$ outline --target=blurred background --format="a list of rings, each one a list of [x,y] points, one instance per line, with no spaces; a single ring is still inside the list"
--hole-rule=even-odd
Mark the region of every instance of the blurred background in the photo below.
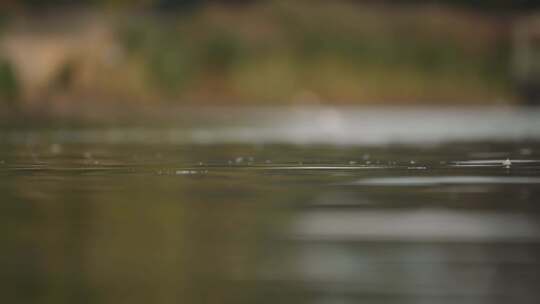
[[[178,105],[209,105],[388,104],[502,104],[533,103],[538,100],[540,66],[540,20],[537,13],[540,3],[532,0],[510,1],[464,1],[460,0],[396,1],[345,0],[333,1],[304,0],[296,1],[272,0],[147,0],[133,1],[111,0],[57,1],[11,0],[0,3],[0,97],[2,108],[42,114],[77,110],[81,105],[97,107],[113,103],[122,103],[128,106],[173,104]]]
[[[313,303],[318,304],[381,303],[540,304],[540,106],[540,62],[540,0],[404,0],[400,1],[348,0],[0,0],[0,302],[13,304],[114,303],[231,303]]]

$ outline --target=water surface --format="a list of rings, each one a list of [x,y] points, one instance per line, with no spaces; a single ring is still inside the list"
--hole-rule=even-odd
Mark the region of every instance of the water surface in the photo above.
[[[265,110],[253,111],[177,113],[177,122],[128,124],[124,126],[48,127],[10,127],[0,131],[0,280],[3,300],[10,303],[430,303],[537,303],[540,299],[540,161],[540,113],[534,110],[502,109],[460,111],[449,109],[427,109],[415,110],[317,109],[285,111]]]

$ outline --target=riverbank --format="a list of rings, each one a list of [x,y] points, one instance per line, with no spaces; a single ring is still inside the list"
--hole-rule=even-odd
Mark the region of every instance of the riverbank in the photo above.
[[[246,106],[282,105],[425,104],[509,104],[517,102],[511,75],[512,35],[514,16],[484,13],[463,8],[427,5],[390,6],[341,1],[333,2],[305,2],[264,1],[238,7],[212,3],[186,14],[108,12],[95,10],[79,9],[35,16],[18,15],[4,23],[0,37],[0,100],[19,111],[38,113],[44,111],[61,113],[105,103],[121,104],[134,107],[168,103],[191,106],[232,104]]]

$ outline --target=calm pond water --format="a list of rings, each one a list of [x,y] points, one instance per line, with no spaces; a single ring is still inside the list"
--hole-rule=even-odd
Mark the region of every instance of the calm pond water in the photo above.
[[[321,109],[301,110],[188,111],[171,115],[179,119],[117,126],[57,127],[5,127],[0,132],[0,289],[4,303],[540,303],[540,111],[531,109],[470,109],[466,111],[447,109]]]

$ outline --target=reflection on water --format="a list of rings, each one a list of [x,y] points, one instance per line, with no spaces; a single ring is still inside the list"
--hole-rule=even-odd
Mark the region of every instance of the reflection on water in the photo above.
[[[28,138],[14,141],[3,135],[0,151],[0,289],[6,303],[373,303],[537,303],[540,299],[540,181],[540,146],[535,141],[428,145],[362,146],[227,143],[203,144],[173,143],[60,141],[48,131],[33,131]],[[512,166],[502,164],[508,157]]]

